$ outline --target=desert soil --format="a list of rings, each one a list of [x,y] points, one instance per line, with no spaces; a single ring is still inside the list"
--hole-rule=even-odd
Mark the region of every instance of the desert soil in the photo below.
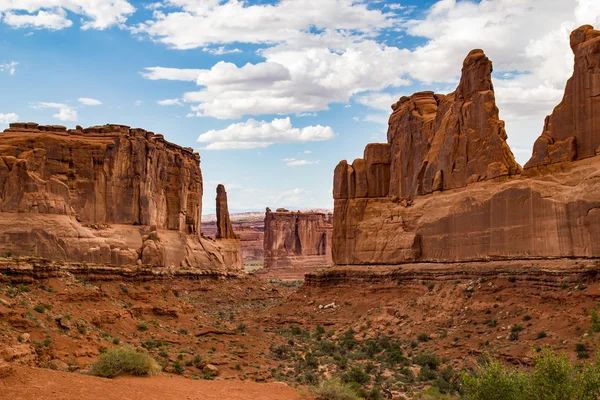
[[[0,379],[0,399],[25,400],[147,400],[220,400],[224,399],[239,400],[265,400],[298,399],[302,398],[302,393],[282,383],[259,383],[235,380],[212,381],[188,379],[176,376],[171,377],[164,375],[150,378],[138,377],[123,377],[115,379],[104,379],[75,373],[61,372],[47,369],[24,367],[16,367],[11,376]]]

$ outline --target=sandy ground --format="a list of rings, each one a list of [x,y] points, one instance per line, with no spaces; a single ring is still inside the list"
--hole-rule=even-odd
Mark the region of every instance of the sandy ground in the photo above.
[[[23,400],[43,400],[47,399],[58,400],[147,400],[260,400],[307,399],[301,393],[282,383],[258,383],[236,380],[194,380],[163,375],[149,378],[139,377],[123,377],[115,379],[103,379],[75,373],[69,373],[29,367],[15,367],[12,375],[0,379],[0,399]]]

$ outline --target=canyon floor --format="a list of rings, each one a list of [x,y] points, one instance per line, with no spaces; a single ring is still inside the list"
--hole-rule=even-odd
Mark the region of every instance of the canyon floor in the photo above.
[[[230,278],[135,280],[128,278],[106,281],[95,280],[65,272],[58,277],[31,280],[0,275],[0,358],[9,363],[0,368],[0,398],[23,399],[63,398],[191,399],[314,398],[310,388],[335,375],[356,386],[365,398],[453,398],[438,393],[455,391],[459,371],[472,367],[481,356],[489,355],[526,368],[535,353],[545,345],[567,354],[574,360],[594,357],[600,323],[600,288],[598,280],[599,264],[594,260],[562,260],[465,263],[458,265],[432,264],[391,267],[330,268],[308,275],[305,282],[266,279],[251,275]],[[111,380],[87,376],[91,366],[106,349],[126,345],[151,354],[164,368],[160,376],[149,378],[124,377]]]

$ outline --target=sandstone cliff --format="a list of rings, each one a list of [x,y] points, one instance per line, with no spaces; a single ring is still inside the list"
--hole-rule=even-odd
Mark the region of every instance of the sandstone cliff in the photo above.
[[[499,120],[491,79],[491,63],[481,50],[474,50],[466,57],[459,86],[453,94],[441,95],[425,92],[402,98],[392,106],[393,112],[389,121],[388,144],[368,144],[363,159],[356,160],[350,165],[344,160],[335,168],[333,193],[335,201],[334,220],[333,259],[336,264],[395,264],[420,261],[437,262],[522,258],[573,257],[600,257],[600,246],[595,239],[600,233],[600,158],[592,157],[600,144],[600,102],[597,95],[600,52],[600,33],[585,25],[572,33],[571,42],[575,55],[575,74],[568,82],[564,100],[547,120],[544,133],[536,143],[533,156],[527,167],[562,161],[551,169],[521,171],[507,145],[504,123]]]
[[[570,44],[575,56],[574,71],[572,76],[567,82],[563,99],[556,107],[551,115],[546,118],[542,135],[535,141],[532,158],[525,164],[526,168],[561,162],[577,160],[600,154],[600,31],[595,30],[587,24],[573,31],[570,37]]]
[[[331,215],[314,212],[292,212],[282,209],[273,212],[267,208],[265,217],[264,254],[264,263],[265,269],[282,268],[295,268],[320,267],[332,264],[331,251],[332,224]]]
[[[199,163],[201,157],[192,150],[165,141],[162,135],[120,125],[109,125],[69,130],[61,126],[40,126],[34,123],[14,123],[0,135],[0,249],[18,254],[120,265],[138,264],[197,267],[228,268],[231,254],[236,252],[236,243],[225,241],[218,243],[200,238],[202,179]]]

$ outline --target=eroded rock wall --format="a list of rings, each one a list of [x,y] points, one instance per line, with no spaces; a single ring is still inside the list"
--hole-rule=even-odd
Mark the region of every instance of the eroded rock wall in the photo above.
[[[314,212],[292,212],[281,209],[274,212],[267,208],[265,219],[264,250],[264,268],[269,269],[277,268],[312,267],[321,267],[332,264],[331,242],[333,229],[331,215]]]
[[[600,157],[592,157],[600,144],[600,96],[595,95],[600,55],[600,33],[585,25],[572,33],[571,42],[575,55],[575,73],[567,85],[564,99],[547,120],[544,133],[536,143],[532,160],[526,167],[553,164],[552,168],[528,168],[523,174],[507,144],[503,121],[499,120],[491,78],[492,64],[481,50],[471,51],[464,61],[460,83],[456,91],[447,95],[424,92],[405,97],[392,106],[393,112],[389,120],[388,143],[375,145],[384,153],[388,148],[389,158],[365,150],[365,157],[350,164],[342,160],[335,169],[333,193],[335,201],[333,259],[336,264],[397,264],[411,262],[447,262],[520,258],[600,257],[600,248],[596,239],[600,233]],[[370,174],[369,165],[379,165],[379,172]]]
[[[574,71],[572,76],[567,82],[563,99],[560,104],[556,106],[551,115],[546,118],[542,134],[535,142],[532,157],[526,164],[525,168],[537,167],[549,164],[582,159],[600,154],[600,31],[594,30],[592,26],[586,25],[574,30],[570,37],[570,44],[575,56]]]
[[[202,179],[199,163],[201,157],[190,148],[184,148],[165,141],[162,135],[120,125],[109,125],[69,130],[61,126],[40,126],[34,123],[13,123],[0,136],[0,249],[24,255],[33,255],[77,261],[86,261],[119,265],[138,264],[150,265],[229,268],[219,245],[200,238]],[[233,244],[223,242],[229,250]]]

